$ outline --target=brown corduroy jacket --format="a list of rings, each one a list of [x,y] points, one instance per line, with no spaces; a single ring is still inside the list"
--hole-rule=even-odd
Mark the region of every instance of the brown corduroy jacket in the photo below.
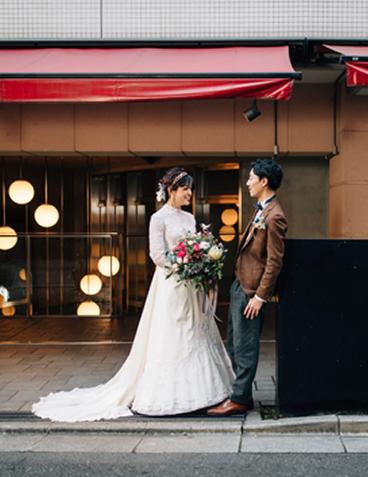
[[[265,300],[269,300],[273,295],[278,276],[281,270],[284,252],[284,242],[287,230],[287,220],[280,204],[276,198],[268,204],[262,212],[261,226],[258,228],[252,224],[256,214],[256,211],[252,216],[240,239],[236,259],[235,273],[237,278],[246,294],[251,297],[255,295]]]

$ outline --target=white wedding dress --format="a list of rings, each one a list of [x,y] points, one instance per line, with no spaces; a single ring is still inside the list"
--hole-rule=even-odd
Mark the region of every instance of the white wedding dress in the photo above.
[[[56,421],[73,422],[115,418],[132,415],[132,411],[146,415],[162,416],[189,412],[219,403],[230,394],[234,376],[230,360],[225,349],[213,316],[204,312],[204,294],[176,281],[175,277],[165,278],[164,266],[166,252],[174,247],[181,236],[188,231],[195,231],[195,220],[192,214],[172,207],[166,204],[151,217],[149,238],[150,244],[150,255],[156,265],[156,268],[129,356],[117,374],[104,384],[89,388],[77,388],[67,392],[51,393],[33,405],[32,411],[38,416]]]

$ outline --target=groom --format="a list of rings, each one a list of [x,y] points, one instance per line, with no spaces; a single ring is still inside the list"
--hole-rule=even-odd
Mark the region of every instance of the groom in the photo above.
[[[282,265],[284,250],[284,241],[287,229],[287,221],[281,206],[276,197],[276,191],[281,184],[283,176],[282,168],[271,159],[259,159],[251,163],[251,169],[247,183],[250,196],[257,200],[256,209],[240,239],[236,258],[235,271],[236,278],[230,289],[230,300],[227,345],[236,376],[231,396],[219,405],[208,410],[208,414],[212,416],[222,416],[245,412],[253,408],[252,386],[258,363],[260,337],[264,315],[265,304],[272,296]]]

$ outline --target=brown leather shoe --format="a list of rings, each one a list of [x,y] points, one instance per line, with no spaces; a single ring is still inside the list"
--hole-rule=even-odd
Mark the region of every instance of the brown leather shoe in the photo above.
[[[207,410],[207,414],[211,416],[226,416],[236,414],[242,414],[254,408],[253,403],[246,405],[237,403],[229,399],[227,399],[217,406],[211,408]]]

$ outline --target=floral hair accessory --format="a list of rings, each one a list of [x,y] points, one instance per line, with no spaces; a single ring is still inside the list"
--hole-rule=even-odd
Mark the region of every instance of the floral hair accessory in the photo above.
[[[161,202],[165,201],[166,195],[164,186],[161,181],[158,185],[158,189],[156,192],[156,198],[157,202]]]

